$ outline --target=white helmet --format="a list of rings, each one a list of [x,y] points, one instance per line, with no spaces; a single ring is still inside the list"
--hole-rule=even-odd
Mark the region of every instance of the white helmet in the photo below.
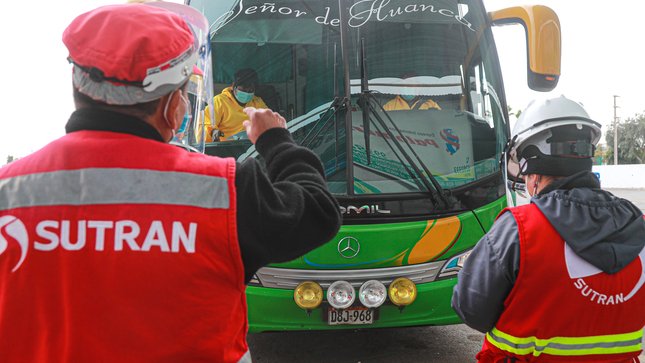
[[[508,176],[519,178],[519,174],[536,174],[560,176],[567,176],[585,170],[591,170],[592,160],[596,145],[601,137],[601,125],[597,122],[590,119],[588,114],[580,104],[565,97],[561,96],[556,98],[532,101],[521,114],[513,130],[511,139],[508,146]]]

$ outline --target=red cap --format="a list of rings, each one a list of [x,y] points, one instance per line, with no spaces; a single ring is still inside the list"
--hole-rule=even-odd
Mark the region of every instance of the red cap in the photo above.
[[[177,89],[191,74],[197,58],[194,35],[191,29],[180,15],[162,8],[141,4],[120,4],[100,7],[76,17],[63,33],[63,40],[69,51],[69,59],[74,65],[74,85],[83,93],[96,100],[112,104],[127,105],[146,102],[159,98]]]

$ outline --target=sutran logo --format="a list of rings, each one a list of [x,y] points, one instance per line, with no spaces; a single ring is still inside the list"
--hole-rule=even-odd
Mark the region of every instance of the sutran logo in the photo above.
[[[614,305],[623,303],[631,299],[642,288],[645,283],[645,248],[642,249],[639,255],[640,263],[640,278],[629,292],[610,293],[594,290],[591,286],[594,284],[588,284],[585,278],[591,278],[602,273],[600,269],[586,261],[576,254],[569,245],[565,243],[564,252],[566,266],[571,279],[575,279],[573,284],[580,292],[582,296],[597,304],[604,305]]]
[[[0,216],[0,255],[2,255],[8,248],[10,244],[16,243],[20,249],[20,258],[12,269],[14,273],[21,265],[24,261],[27,255],[29,238],[24,223],[16,217],[8,215]]]
[[[440,131],[440,136],[445,143],[446,147],[446,151],[452,155],[453,155],[459,150],[460,146],[460,141],[458,136],[454,132],[452,128],[447,128]]]
[[[197,223],[192,222],[186,223],[178,221],[163,222],[158,220],[154,220],[147,223],[141,223],[131,220],[119,220],[115,221],[103,220],[43,220],[37,223],[34,229],[29,234],[24,223],[14,216],[6,215],[0,217],[0,258],[9,259],[17,255],[15,251],[19,248],[20,256],[12,269],[13,273],[22,265],[26,258],[29,249],[40,252],[48,252],[60,249],[67,251],[76,251],[87,248],[100,253],[107,250],[120,251],[125,250],[147,252],[158,251],[164,253],[195,253],[196,249],[197,229]]]

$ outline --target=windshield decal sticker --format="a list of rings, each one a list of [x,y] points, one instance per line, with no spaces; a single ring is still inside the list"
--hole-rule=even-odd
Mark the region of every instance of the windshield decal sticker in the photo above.
[[[473,162],[472,132],[468,120],[465,115],[453,114],[451,118],[441,111],[394,111],[389,114],[400,127],[401,135],[393,127],[388,128],[399,142],[407,142],[416,153],[428,166],[431,172],[438,180],[442,187],[451,188],[476,180],[476,166]],[[389,146],[391,136],[383,130],[369,129],[371,143],[370,150],[371,162],[367,163],[367,151],[364,141],[364,135],[365,131],[362,125],[352,125],[354,136],[353,156],[356,163],[364,167],[395,178],[411,182],[414,177],[409,174],[409,167],[408,163],[399,159],[395,150]],[[392,192],[382,187],[374,186],[385,192]],[[360,115],[355,111],[356,115],[352,118],[358,120]]]
[[[371,21],[381,22],[386,21],[405,21],[412,17],[418,18],[432,16],[435,21],[455,21],[475,32],[472,24],[460,14],[457,8],[451,10],[449,1],[420,2],[402,3],[398,1],[386,0],[359,0],[348,9],[349,14],[347,21],[349,27],[358,28]],[[240,0],[235,8],[223,14],[212,23],[210,30],[212,36],[228,24],[237,19],[241,20],[246,16],[275,16],[281,18],[309,18],[321,25],[330,25],[336,27],[340,25],[340,18],[331,15],[332,7],[324,7],[321,14],[311,13],[309,8],[297,8],[275,2],[266,2],[245,6],[245,0]]]

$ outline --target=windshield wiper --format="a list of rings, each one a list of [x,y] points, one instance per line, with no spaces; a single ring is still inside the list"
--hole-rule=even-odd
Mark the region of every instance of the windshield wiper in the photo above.
[[[306,134],[301,143],[301,145],[311,149],[311,145],[323,131],[327,129],[329,125],[334,125],[334,155],[335,169],[338,170],[339,140],[340,136],[338,126],[338,120],[337,116],[339,111],[346,109],[351,102],[347,96],[341,97],[339,96],[338,69],[339,65],[338,62],[337,45],[334,43],[333,85],[334,91],[334,98],[327,109],[321,113],[319,119],[311,130]],[[330,123],[330,122],[333,118],[334,122]]]
[[[440,200],[445,208],[449,208],[448,196],[437,180],[427,167],[423,161],[412,147],[388,113],[378,101],[369,89],[367,77],[367,67],[366,63],[364,39],[362,36],[360,41],[361,91],[359,98],[359,105],[362,110],[367,165],[371,164],[370,129],[370,121],[376,120],[375,126],[382,128],[379,132],[385,132],[389,138],[384,138],[384,140],[393,151],[394,149],[390,143],[390,139],[399,152],[395,154],[410,176],[414,178],[416,176],[425,188],[430,192],[435,203]],[[393,133],[376,109],[378,109],[385,115],[388,122],[396,131],[407,147],[406,151],[402,144]],[[399,153],[405,158],[410,167],[400,158]],[[419,167],[420,164],[423,172]]]
[[[305,136],[300,143],[300,145],[309,148],[315,139],[319,136],[321,132],[325,130],[329,124],[329,120],[335,117],[335,116],[340,110],[344,108],[347,103],[345,100],[345,97],[334,97],[334,98],[329,107],[321,113],[321,115],[318,121],[315,121],[315,125]]]
[[[333,70],[334,98],[329,106],[322,114],[316,124],[321,124],[323,125],[316,130],[315,126],[303,139],[301,143],[302,146],[308,147],[325,128],[329,120],[337,115],[338,111],[345,108],[349,105],[349,100],[346,95],[344,98],[339,96],[338,70],[337,47],[334,43],[334,59]],[[338,148],[337,150],[339,135],[337,126],[335,128],[335,135],[336,155],[338,155]],[[332,113],[328,113],[331,109]],[[335,121],[333,125],[337,125]]]
[[[364,133],[364,140],[366,152],[366,161],[367,165],[371,165],[371,146],[370,139],[369,135],[370,131],[369,112],[368,107],[361,107],[362,113],[362,117]],[[360,56],[361,66],[360,70],[361,82],[361,95],[369,93],[369,88],[367,74],[367,67],[366,63],[365,50],[364,39],[365,38],[361,37],[360,42]],[[359,101],[363,100],[362,96]]]
[[[375,98],[373,94],[369,92],[362,92],[360,96],[360,105],[368,110],[368,114],[371,115],[370,119],[374,124],[379,132],[387,134],[389,138],[384,138],[385,143],[394,151],[394,146],[400,152],[395,154],[408,173],[410,175],[419,179],[424,187],[431,193],[436,202],[438,198],[443,204],[446,209],[450,206],[446,192],[441,186],[437,180],[404,136],[396,124]],[[386,117],[383,119],[376,109],[380,109]],[[396,136],[388,126],[388,124],[392,126],[397,134]],[[409,166],[400,158],[399,153],[402,155]],[[407,150],[403,146],[399,140],[403,140]]]

